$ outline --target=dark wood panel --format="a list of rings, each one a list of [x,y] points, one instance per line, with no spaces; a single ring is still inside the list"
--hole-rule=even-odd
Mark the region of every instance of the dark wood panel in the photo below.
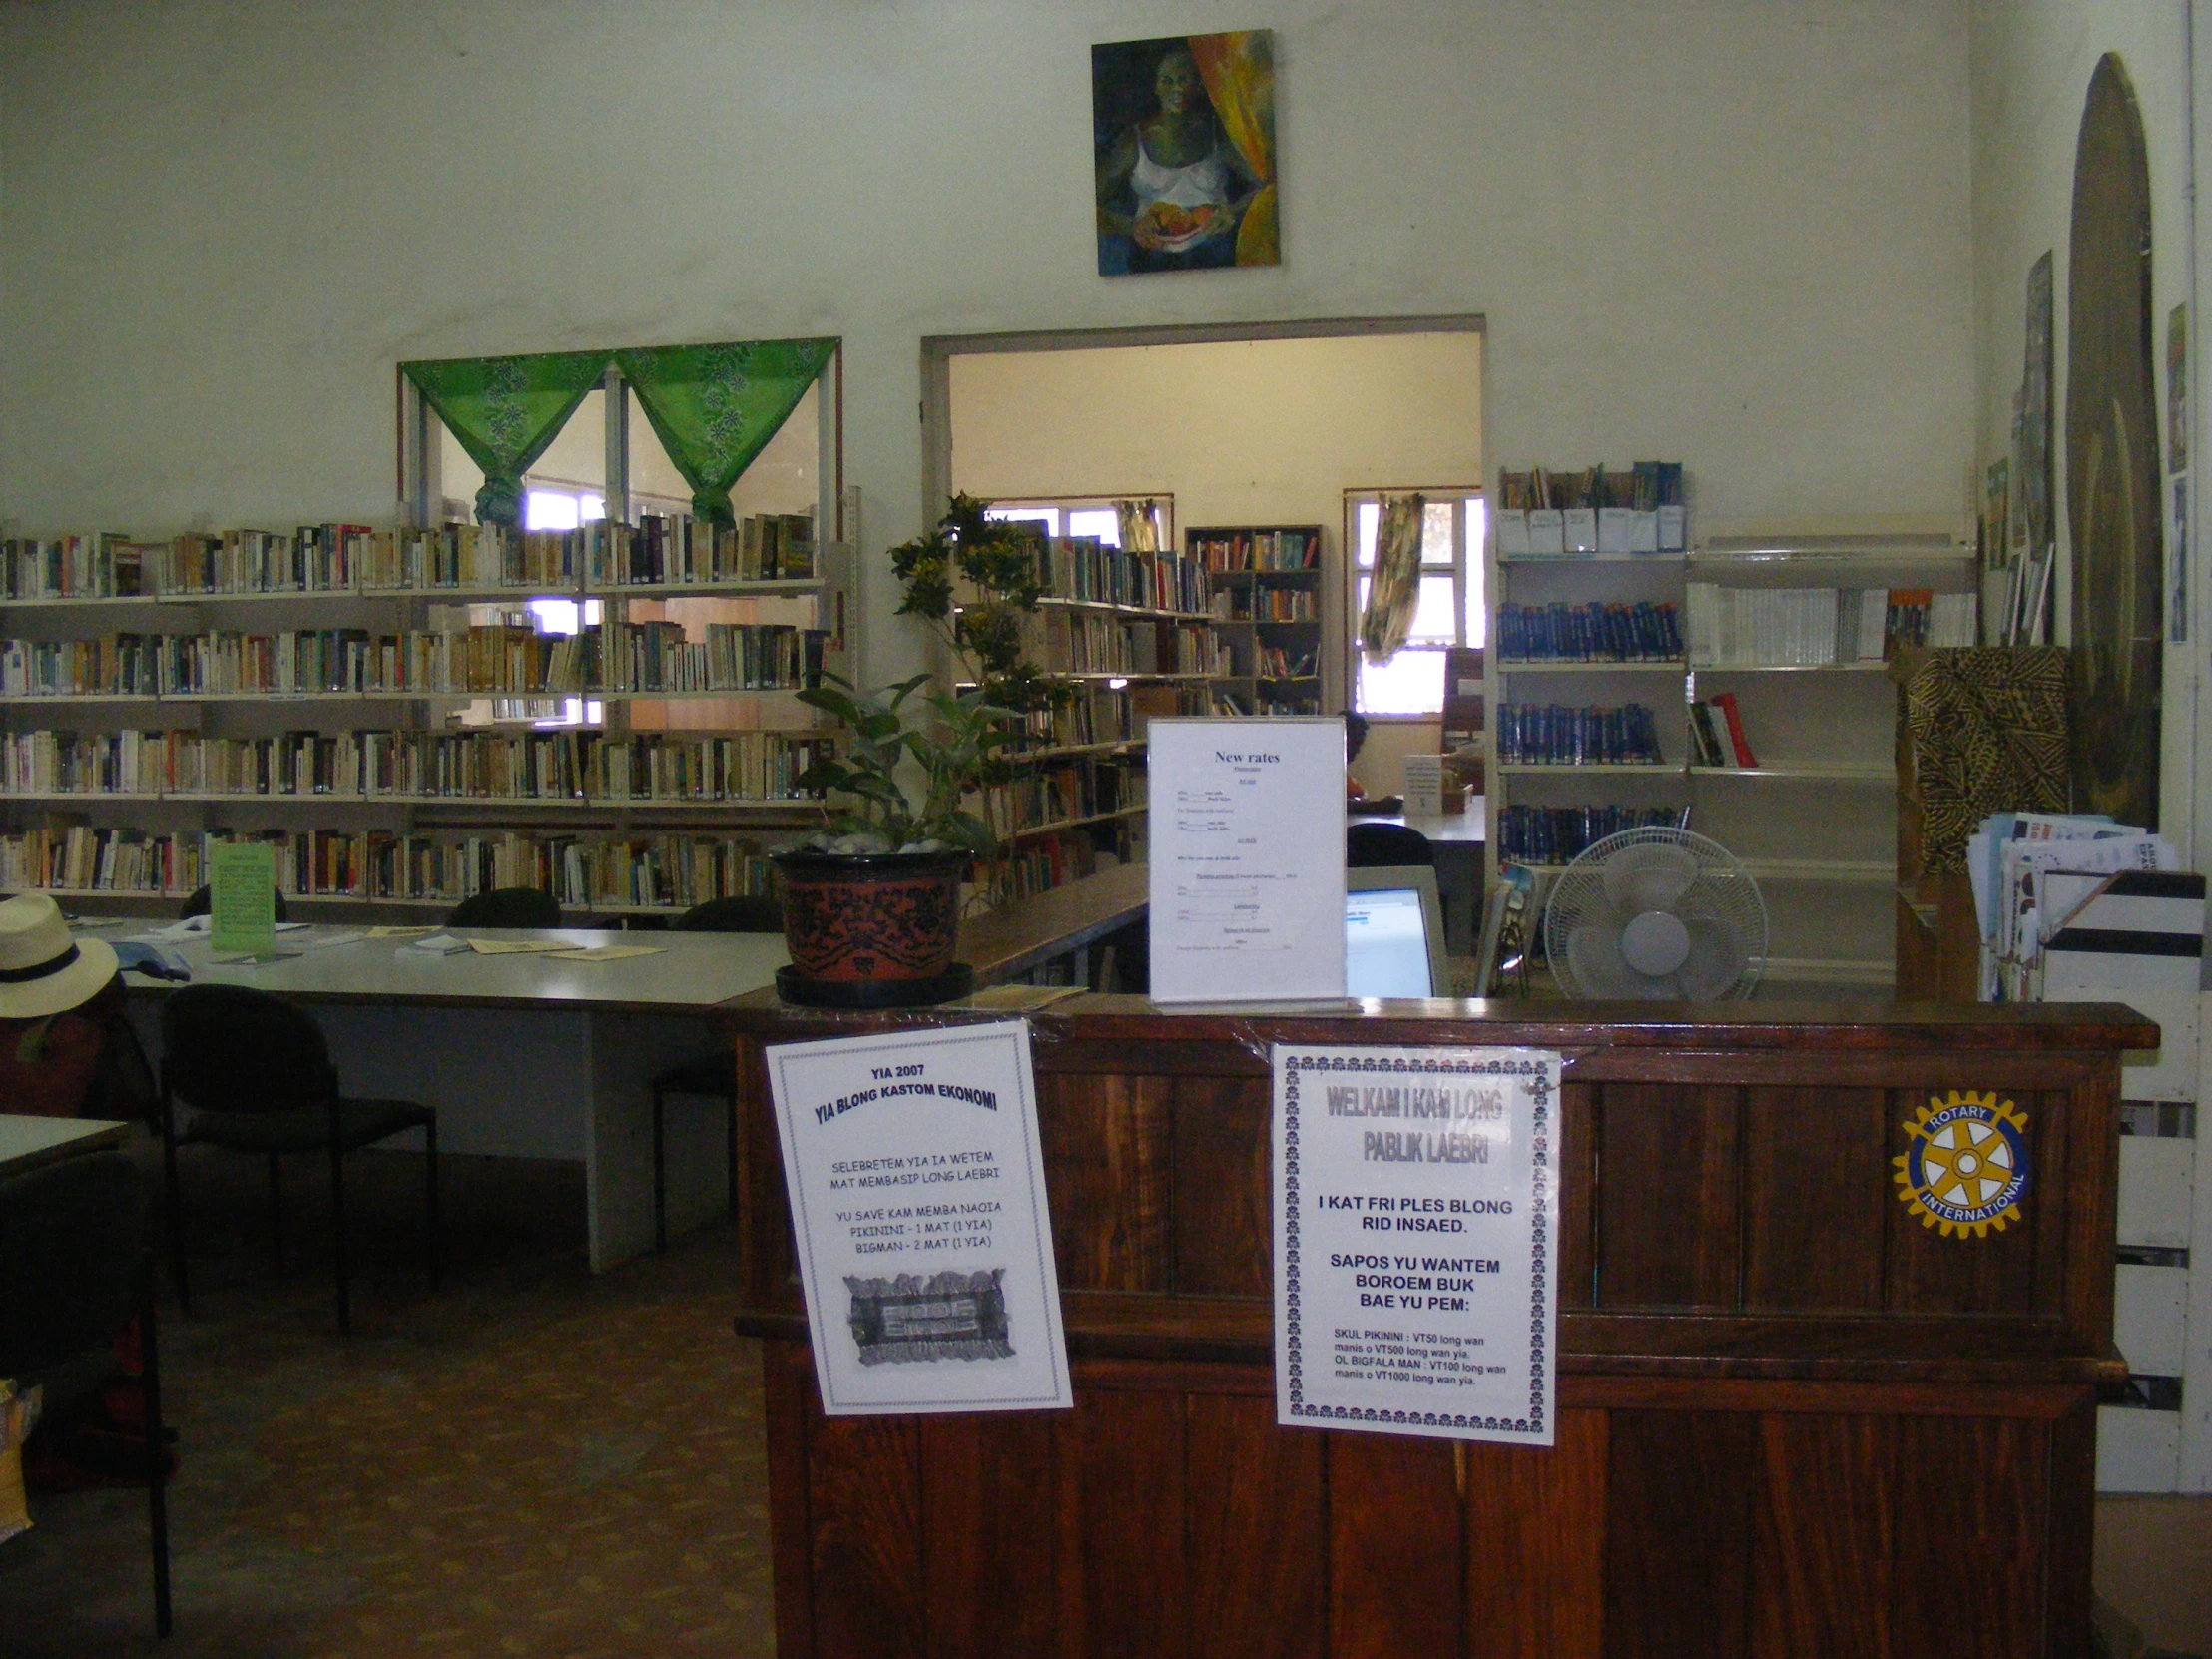
[[[1889,1312],[1913,1314],[2026,1314],[2037,1310],[2035,1276],[2038,1228],[2046,1215],[2062,1226],[2064,1203],[2062,1191],[2048,1191],[2037,1177],[2039,1127],[2045,1113],[2029,1097],[2031,1179],[2019,1220],[1998,1231],[1992,1222],[1978,1235],[1953,1231],[1946,1236],[1939,1225],[1927,1225],[1904,1200],[1893,1168],[1890,1185],[1885,1306]],[[1969,1075],[1955,1084],[1895,1091],[1890,1094],[1889,1157],[1905,1155],[1912,1136],[1905,1126],[1917,1120],[1917,1110],[1974,1081]]]
[[[1056,1571],[1058,1506],[1054,1489],[1056,1412],[1004,1412],[919,1418],[921,1457],[922,1580],[928,1635],[928,1659],[999,1659],[1006,1654],[1048,1654],[1060,1613]]]
[[[1063,1508],[1072,1510],[1078,1536],[1074,1557],[1081,1579],[1082,1651],[1101,1659],[1140,1654],[1179,1659],[1188,1652],[1185,1610],[1189,1593],[1186,1504],[1185,1400],[1176,1392],[1079,1391],[1074,1423],[1077,1475],[1063,1495]]]
[[[1596,1179],[1597,1122],[1600,1109],[1598,1089],[1590,1084],[1563,1082],[1561,1092],[1560,1234],[1558,1304],[1559,1310],[1586,1309],[1592,1305],[1596,1243],[1593,1199]]]
[[[1178,1294],[1272,1296],[1271,1086],[1267,1081],[1230,1078],[1183,1078],[1176,1083],[1174,1097],[1174,1285]]]
[[[807,1427],[814,1653],[821,1659],[924,1659],[929,1652],[924,1618],[920,1439],[916,1418],[823,1416],[809,1384],[810,1418]]]
[[[1548,1450],[1480,1442],[1465,1444],[1465,1618],[1467,1659],[1598,1659],[1603,1650],[1608,1416],[1602,1409],[1562,1409],[1558,1415],[1555,1444]]]
[[[2034,1308],[2063,1317],[2070,1306],[2069,1271],[2079,1265],[2072,1261],[2070,1199],[2073,1189],[2069,1168],[2079,1136],[2086,1143],[2087,1126],[2076,1124],[2068,1094],[2052,1091],[2018,1096],[2020,1106],[2029,1113],[2033,1161],[2029,1188],[2022,1205],[2023,1217],[2034,1214],[2034,1253],[2031,1298]],[[2098,1249],[2092,1256],[2107,1293],[2113,1281],[2108,1247]]]
[[[1595,1199],[1596,1305],[1601,1308],[1733,1308],[1737,1305],[1740,1252],[1738,1165],[1739,1091],[1723,1087],[1610,1084],[1601,1090]]]
[[[1466,1559],[1453,1441],[1366,1433],[1334,1433],[1327,1436],[1331,1659],[1398,1659],[1407,1654],[1450,1654],[1459,1644]]]
[[[1164,1292],[1170,1288],[1171,1080],[1148,1076],[1050,1075],[1038,1077],[1040,1130],[1052,1221],[1055,1263],[1065,1288]]]
[[[1195,1394],[1187,1399],[1188,1630],[1190,1659],[1320,1659],[1326,1652],[1327,1493],[1323,1433],[1277,1428],[1273,1393],[1265,1397]]]
[[[2046,1526],[2049,1650],[2052,1654],[2089,1653],[2093,1603],[2092,1572],[2095,1500],[2096,1398],[2089,1389],[2080,1390],[2071,1409],[2049,1429],[2049,1506]]]
[[[1744,1299],[1747,1312],[1875,1311],[1881,1307],[1889,1180],[1887,1100],[1882,1090],[1756,1088],[1745,1091],[1743,1137]]]
[[[815,1652],[812,1582],[813,1530],[810,1509],[810,1409],[814,1387],[810,1353],[803,1344],[771,1341],[762,1345],[765,1416],[772,1427],[766,1436],[771,1532],[771,1564],[779,1659],[812,1659]]]
[[[1762,1475],[1754,1516],[1750,1573],[1749,1650],[1759,1659],[1888,1659],[1890,1590],[1894,1560],[1896,1420],[1878,1416],[1783,1413],[1759,1418]]]
[[[1608,1448],[1604,1652],[1615,1659],[1740,1659],[1746,1652],[1746,1590],[1757,1461],[1756,1419],[1744,1413],[1617,1411],[1611,1417]]]
[[[2044,1653],[2048,1425],[2018,1418],[1906,1418],[1898,1427],[1896,1563],[1893,1580],[1891,1653],[1898,1659],[2031,1659]]]

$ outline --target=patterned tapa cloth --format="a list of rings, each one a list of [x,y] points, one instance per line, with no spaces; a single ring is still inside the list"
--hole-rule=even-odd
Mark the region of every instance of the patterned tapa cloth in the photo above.
[[[1907,726],[1922,816],[1923,866],[1930,874],[1963,870],[1966,839],[1986,816],[1999,811],[2064,813],[2069,807],[2066,652],[2060,647],[1931,649],[1925,652],[1905,690]]]

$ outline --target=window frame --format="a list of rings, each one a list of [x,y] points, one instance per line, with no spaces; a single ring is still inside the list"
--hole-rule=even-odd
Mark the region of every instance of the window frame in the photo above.
[[[1064,517],[1070,511],[1113,511],[1116,502],[1124,500],[1150,500],[1160,508],[1160,545],[1163,551],[1178,551],[1174,494],[1161,491],[1135,491],[1118,494],[1013,495],[989,498],[988,510],[991,514],[1032,509],[1058,511]]]
[[[1372,722],[1438,722],[1443,716],[1442,702],[1429,712],[1372,712],[1359,708],[1364,661],[1359,633],[1364,609],[1360,587],[1373,568],[1361,563],[1360,509],[1379,505],[1382,496],[1419,493],[1430,507],[1449,499],[1452,506],[1452,552],[1448,564],[1426,558],[1425,539],[1421,579],[1449,574],[1452,580],[1454,636],[1450,641],[1409,641],[1401,650],[1438,654],[1470,646],[1468,617],[1480,615],[1484,643],[1487,633],[1486,541],[1489,531],[1486,490],[1480,485],[1452,485],[1349,488],[1344,491],[1342,625],[1341,642],[1345,651],[1344,708]]]

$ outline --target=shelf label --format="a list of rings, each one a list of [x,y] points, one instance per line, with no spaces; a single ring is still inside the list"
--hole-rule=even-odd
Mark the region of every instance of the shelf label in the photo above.
[[[1277,1045],[1272,1049],[1278,1419],[1284,1424],[1550,1446],[1554,1438],[1560,1055],[1524,1048],[1409,1048]]]
[[[1345,743],[1343,722],[1336,718],[1155,719],[1149,726],[1149,918],[1151,997],[1161,1003],[1343,998],[1345,994]]]
[[[766,1050],[821,1397],[830,1415],[1072,1408],[1072,1397],[1042,1167],[1027,1023],[1016,1021],[773,1046]]]

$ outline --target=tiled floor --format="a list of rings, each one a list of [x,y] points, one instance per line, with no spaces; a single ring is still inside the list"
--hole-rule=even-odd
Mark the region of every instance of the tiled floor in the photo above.
[[[446,1160],[447,1285],[433,1294],[420,1276],[420,1165],[404,1156],[363,1154],[348,1193],[358,1267],[354,1337],[334,1334],[324,1177],[307,1158],[289,1179],[288,1260],[280,1277],[270,1263],[260,1165],[202,1150],[186,1160],[196,1317],[163,1309],[168,1405],[181,1438],[182,1468],[172,1487],[176,1637],[153,1642],[144,1490],[106,1490],[33,1499],[34,1531],[0,1547],[0,1654],[12,1659],[87,1659],[162,1652],[178,1659],[379,1659],[773,1653],[760,1370],[756,1346],[732,1337],[735,1238],[722,1226],[676,1244],[669,1254],[594,1280],[583,1267],[581,1175],[574,1167],[476,1159]]]

